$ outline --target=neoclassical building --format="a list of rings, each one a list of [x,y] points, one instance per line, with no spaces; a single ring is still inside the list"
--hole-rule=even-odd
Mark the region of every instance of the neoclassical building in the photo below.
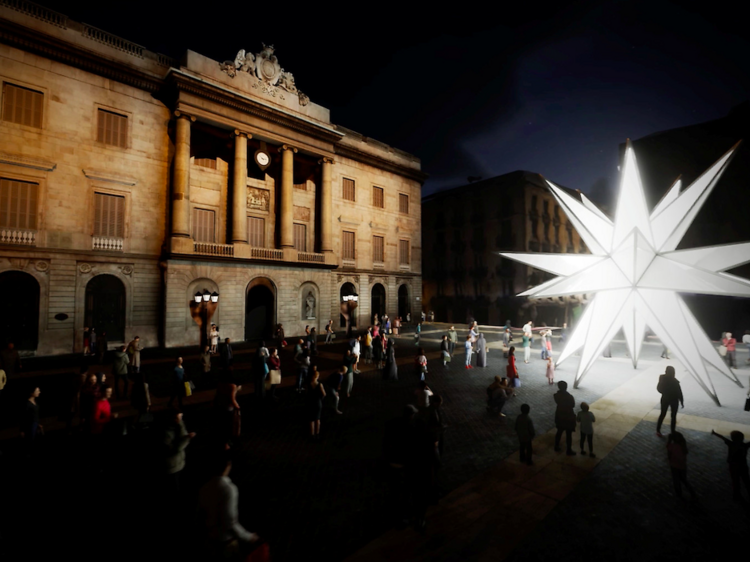
[[[21,0],[0,5],[0,289],[8,302],[0,326],[0,337],[25,351],[45,355],[82,351],[84,327],[106,332],[110,343],[124,342],[138,334],[145,346],[193,346],[201,340],[201,324],[218,323],[222,336],[238,341],[268,337],[274,324],[283,323],[288,335],[302,334],[306,325],[322,330],[329,319],[342,326],[341,303],[357,296],[352,322],[364,326],[375,313],[395,316],[421,310],[421,186],[425,178],[414,156],[332,123],[329,112],[298,90],[292,74],[283,70],[272,45],[241,51],[223,63],[188,50],[180,62],[37,5]],[[218,294],[218,303],[196,304],[194,295],[204,292]]]

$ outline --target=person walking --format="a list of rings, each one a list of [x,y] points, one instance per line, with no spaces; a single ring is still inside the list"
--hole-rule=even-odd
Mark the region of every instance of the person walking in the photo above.
[[[415,360],[418,372],[420,376],[420,380],[424,381],[428,373],[427,366],[427,359],[423,348],[419,347]]]
[[[440,347],[441,353],[441,357],[444,368],[447,364],[451,359],[451,355],[449,349],[449,343],[447,335],[443,335],[442,338]]]
[[[687,458],[688,450],[686,442],[683,435],[679,432],[675,431],[669,435],[666,448],[675,492],[678,497],[682,499],[682,486],[684,485],[690,494],[692,499],[696,499],[696,495],[692,487],[687,481],[686,477],[687,467]]]
[[[199,362],[202,374],[205,379],[209,378],[211,373],[211,355],[210,346],[206,345],[203,350],[199,357]]]
[[[490,414],[497,414],[501,417],[506,417],[506,415],[501,412],[508,398],[507,390],[502,383],[503,379],[499,376],[495,376],[492,384],[487,388],[488,402],[487,409]]]
[[[101,394],[94,407],[91,420],[91,434],[95,436],[102,436],[105,432],[108,425],[112,420],[118,417],[117,413],[112,414],[110,400],[113,390],[109,387],[104,387]]]
[[[354,360],[352,368],[355,374],[359,374],[358,365],[360,359],[361,349],[361,336],[357,336],[354,340],[352,348],[352,356]]]
[[[112,370],[114,377],[114,390],[116,398],[118,399],[122,398],[127,399],[128,395],[128,387],[129,383],[128,374],[129,358],[126,352],[126,346],[124,345],[114,352],[114,356]],[[120,394],[120,380],[123,384],[123,395]]]
[[[373,339],[372,348],[373,346],[373,358],[377,369],[383,369],[383,358],[384,356],[383,341],[379,334],[374,334]],[[376,325],[374,331],[378,330]]]
[[[272,399],[277,400],[276,391],[277,386],[281,383],[281,372],[280,368],[281,364],[277,348],[272,348],[270,351],[270,355],[267,362],[269,368],[268,381],[270,384],[270,395]]]
[[[172,410],[168,415],[170,418],[167,423],[162,436],[162,444],[164,448],[164,470],[167,494],[172,495],[172,499],[176,499],[177,495],[180,490],[180,477],[185,465],[185,461],[186,455],[185,450],[196,433],[189,433],[184,424],[182,412]]]
[[[326,394],[324,386],[319,379],[319,373],[316,366],[313,366],[309,379],[307,397],[311,436],[314,440],[318,440],[320,435],[321,419],[323,404]]]
[[[142,348],[140,344],[140,340],[139,336],[134,336],[133,340],[129,344],[127,350],[128,355],[130,359],[129,363],[130,367],[131,373],[136,373],[140,372],[141,364],[141,354]]]
[[[524,332],[522,339],[522,345],[524,352],[524,363],[528,364],[530,357],[530,336]]]
[[[508,352],[508,363],[506,367],[506,376],[510,383],[512,387],[520,387],[520,379],[516,365],[515,352],[515,347],[511,346]]]
[[[554,378],[555,366],[553,361],[551,355],[547,357],[546,363],[546,377],[548,380],[548,384],[550,385],[554,384]]]
[[[384,379],[394,381],[398,381],[398,368],[395,355],[395,343],[393,339],[388,339],[384,372]]]
[[[730,434],[730,440],[712,430],[711,434],[721,439],[728,447],[728,452],[727,461],[732,482],[733,492],[733,498],[736,502],[741,500],[740,482],[744,483],[746,492],[750,495],[750,474],[748,470],[747,456],[747,452],[750,447],[750,442],[744,443],[744,434],[739,431],[732,431]]]
[[[589,452],[589,456],[594,459],[596,455],[593,452],[593,424],[596,420],[594,415],[590,410],[589,406],[586,402],[582,402],[580,406],[580,410],[577,415],[576,420],[580,425],[580,443],[581,455],[585,454],[584,446],[586,441],[588,442]]]
[[[347,370],[346,366],[341,366],[329,376],[326,382],[326,385],[328,389],[327,394],[331,395],[334,400],[334,409],[336,414],[342,414],[343,412],[339,410],[339,404],[341,387]]]
[[[40,424],[39,407],[37,400],[40,396],[41,392],[39,387],[33,387],[29,394],[22,414],[20,428],[20,436],[24,439],[27,456],[33,453],[35,442],[38,436],[44,434],[43,426]]]
[[[418,385],[414,392],[417,400],[417,406],[420,412],[425,412],[430,404],[430,399],[433,395],[432,389],[431,391],[426,382],[427,381],[421,380]]]
[[[524,403],[521,407],[521,413],[516,419],[514,428],[518,437],[519,441],[520,462],[525,463],[530,466],[534,464],[532,460],[532,442],[535,435],[535,430],[533,422],[529,415],[530,411],[530,406]]]
[[[298,367],[297,383],[296,392],[301,393],[306,387],[306,383],[308,379],[311,362],[308,349],[302,349],[299,355],[295,357]]]
[[[419,346],[421,341],[421,337],[422,323],[418,323],[416,327],[415,334],[415,346]]]
[[[209,333],[210,343],[210,352],[213,354],[218,354],[218,348],[219,340],[220,336],[218,328],[215,324],[211,324],[211,329]]]
[[[668,409],[671,409],[671,420],[670,427],[672,434],[675,430],[678,407],[678,402],[684,409],[684,400],[683,395],[679,381],[675,378],[675,370],[673,366],[667,366],[663,375],[660,375],[657,390],[661,395],[661,412],[657,422],[656,433],[657,437],[663,437],[661,431],[661,427]]]
[[[182,410],[183,406],[183,396],[185,393],[185,374],[182,357],[177,357],[175,365],[173,369],[171,384],[171,391],[168,403],[168,408],[172,409],[173,402],[176,397],[178,401],[179,409]]]
[[[558,392],[554,395],[554,399],[557,405],[555,415],[555,423],[557,430],[555,437],[554,448],[555,452],[560,452],[560,442],[563,432],[566,436],[566,454],[570,456],[576,455],[572,448],[572,433],[575,429],[576,423],[576,415],[574,411],[575,405],[575,400],[571,394],[567,392],[568,384],[564,381],[557,382]]]
[[[451,326],[448,332],[448,336],[449,352],[451,357],[453,356],[455,348],[458,342],[458,335],[456,330],[454,326]]]
[[[270,355],[264,341],[261,341],[254,357],[252,369],[254,381],[254,389],[256,398],[262,402],[265,398],[265,381],[268,375],[269,371],[267,360]]]
[[[325,340],[325,344],[328,344],[332,342],[334,332],[333,331],[333,320],[329,320],[328,324],[326,325],[325,332],[326,335]]]
[[[732,337],[732,332],[727,332],[722,340],[722,344],[725,346],[726,350],[725,360],[728,367],[736,369],[737,368],[736,359],[736,339]]]
[[[317,332],[315,327],[312,327],[308,336],[308,346],[310,350],[311,356],[318,356],[317,343]]]
[[[483,333],[479,333],[477,341],[477,367],[483,368],[487,367],[487,343]]]
[[[473,368],[471,364],[472,350],[472,342],[471,335],[467,335],[466,340],[464,345],[465,349],[465,369],[469,369]]]

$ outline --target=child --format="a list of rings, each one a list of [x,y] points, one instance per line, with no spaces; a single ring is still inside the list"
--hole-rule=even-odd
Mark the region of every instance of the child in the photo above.
[[[546,376],[548,380],[550,385],[554,384],[554,363],[552,359],[551,355],[548,355],[547,360],[546,372]]]
[[[530,466],[533,465],[532,458],[532,441],[535,435],[535,431],[533,422],[529,416],[530,408],[528,404],[521,405],[521,414],[516,418],[515,429],[519,439],[520,453],[520,460]]]
[[[732,431],[730,434],[731,440],[726,438],[712,430],[712,434],[723,440],[728,445],[728,455],[727,460],[733,487],[733,498],[736,502],[741,500],[740,485],[740,479],[744,482],[747,491],[750,493],[750,475],[748,471],[747,456],[747,451],[750,446],[750,442],[744,444],[744,434],[739,431]]]
[[[472,349],[472,345],[471,336],[467,336],[465,344],[466,355],[466,359],[465,368],[470,369],[472,368],[471,361]]]
[[[580,441],[581,455],[585,454],[584,447],[585,441],[588,440],[589,452],[589,456],[594,459],[596,455],[593,452],[592,439],[593,441],[593,422],[595,422],[595,417],[593,413],[589,411],[589,405],[585,402],[580,405],[581,409],[577,415],[577,421],[580,425],[580,433],[581,437]]]
[[[696,497],[693,488],[686,482],[686,457],[688,452],[684,436],[678,432],[673,432],[668,436],[667,450],[675,491],[677,496],[682,498],[682,494],[681,485],[684,485],[690,493],[693,500]]]

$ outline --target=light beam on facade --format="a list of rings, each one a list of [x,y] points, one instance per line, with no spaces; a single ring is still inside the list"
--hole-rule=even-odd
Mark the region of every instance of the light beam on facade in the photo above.
[[[577,351],[582,350],[574,384],[576,388],[617,332],[623,330],[633,364],[637,366],[647,326],[658,336],[711,398],[720,405],[708,368],[713,367],[741,387],[741,383],[726,364],[678,293],[682,292],[746,297],[750,296],[750,281],[724,272],[750,261],[750,243],[743,243],[683,250],[675,249],[726,168],[739,143],[733,147],[682,192],[679,179],[649,214],[633,148],[628,140],[614,222],[584,196],[579,201],[551,182],[547,181],[550,190],[590,250],[591,255],[500,253],[505,257],[559,275],[554,279],[524,292],[518,296],[553,297],[585,293],[594,294],[557,361],[557,366]]]

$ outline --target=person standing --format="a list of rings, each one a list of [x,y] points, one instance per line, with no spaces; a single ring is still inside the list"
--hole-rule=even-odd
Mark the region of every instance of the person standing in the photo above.
[[[308,338],[308,346],[310,350],[311,356],[315,356],[318,354],[317,347],[317,332],[314,326],[310,331]]]
[[[210,346],[206,345],[203,349],[203,351],[200,356],[199,360],[201,371],[204,377],[207,378],[211,375],[211,355]]]
[[[515,347],[511,346],[508,352],[508,363],[506,367],[506,377],[510,382],[512,387],[516,387],[520,386],[520,380],[517,369],[516,365],[515,354]]]
[[[164,448],[164,472],[166,476],[166,488],[168,494],[173,494],[174,498],[180,490],[180,475],[185,466],[185,461],[186,455],[185,450],[196,433],[188,433],[183,420],[183,416],[182,412],[176,411],[171,411],[171,418],[165,427],[162,439],[162,443]]]
[[[530,406],[524,403],[521,407],[521,413],[516,419],[514,428],[519,439],[520,461],[530,466],[533,465],[532,456],[533,452],[532,447],[532,442],[535,435],[535,429],[532,420],[529,415],[530,411]]]
[[[418,350],[417,355],[415,359],[418,371],[420,375],[420,380],[424,381],[428,373],[427,366],[427,359],[423,348],[420,347]]]
[[[303,391],[307,380],[311,363],[308,349],[302,349],[299,355],[295,357],[295,361],[298,363],[299,369],[298,367],[297,386],[296,391],[299,393]]]
[[[365,364],[372,364],[373,356],[373,346],[372,327],[368,327],[365,337],[364,343],[365,351],[364,355],[365,357]]]
[[[326,392],[319,379],[319,375],[317,367],[313,366],[309,379],[307,397],[309,413],[311,436],[314,440],[318,440],[320,435],[320,431],[323,402],[326,396]]]
[[[511,339],[511,335],[510,328],[506,328],[504,331],[503,336],[503,345],[505,348],[509,347]]]
[[[221,349],[220,356],[221,360],[222,368],[225,372],[231,371],[233,366],[233,351],[230,338],[225,338],[224,343]],[[264,346],[264,343],[261,344]]]
[[[441,352],[441,357],[444,367],[447,366],[447,362],[450,362],[451,358],[449,347],[448,335],[443,335],[440,348]]]
[[[109,424],[113,419],[118,417],[117,413],[112,414],[110,400],[112,394],[112,390],[109,386],[104,388],[94,407],[91,422],[91,434],[95,436],[102,436]]]
[[[736,339],[732,337],[732,332],[727,332],[722,340],[722,344],[726,347],[726,351],[725,360],[729,368],[737,368],[736,359]]]
[[[555,423],[557,430],[555,437],[555,443],[554,450],[560,453],[560,442],[563,432],[566,436],[566,454],[570,456],[576,455],[572,448],[572,433],[575,429],[576,423],[576,415],[574,411],[575,405],[575,400],[571,394],[567,392],[568,384],[564,381],[557,382],[558,392],[554,395],[554,399],[557,405],[555,415]]]
[[[458,335],[456,330],[454,326],[451,326],[448,332],[448,336],[449,352],[452,358],[455,348],[458,342]]]
[[[420,412],[425,412],[430,405],[430,399],[433,395],[432,391],[424,380],[421,380],[415,390],[415,394],[417,399],[417,406]]]
[[[487,353],[486,340],[483,333],[479,333],[477,341],[477,366],[482,368],[487,367]]]
[[[88,357],[91,353],[90,340],[90,332],[88,327],[84,327],[83,334],[83,355]]]
[[[383,369],[383,355],[384,357],[383,341],[379,334],[374,334],[372,343],[374,363],[375,363],[377,369]],[[377,326],[375,326],[374,330],[377,330]]]
[[[683,435],[679,432],[673,432],[668,436],[667,451],[673,483],[676,495],[682,499],[682,486],[684,485],[689,492],[692,499],[696,499],[696,495],[686,478],[688,449]]]
[[[177,398],[180,411],[183,407],[183,396],[185,393],[185,372],[183,366],[183,361],[182,357],[178,357],[174,368],[173,369],[171,385],[171,392],[168,404],[168,408],[172,408],[174,399]]]
[[[211,329],[209,335],[210,340],[211,344],[210,350],[212,354],[218,354],[219,334],[218,328],[215,324],[211,324]]]
[[[106,331],[102,331],[102,333],[98,337],[96,347],[97,360],[99,364],[103,364],[107,354],[108,350],[108,342],[107,338]]]
[[[7,378],[13,378],[15,372],[21,370],[22,366],[21,365],[20,356],[13,343],[9,342],[4,350],[0,354],[0,367],[5,371]]]
[[[254,388],[256,399],[262,402],[265,398],[265,381],[269,371],[267,360],[270,355],[264,341],[261,341],[255,355],[252,368],[254,380]]]
[[[331,373],[326,382],[326,386],[328,387],[328,392],[325,394],[330,394],[334,400],[334,409],[336,414],[342,414],[343,412],[339,410],[340,393],[343,380],[347,370],[346,366],[341,366],[338,370]]]
[[[595,421],[595,415],[590,411],[589,406],[586,402],[582,402],[580,406],[581,409],[577,415],[576,419],[580,426],[580,443],[581,455],[585,454],[584,446],[586,441],[588,441],[589,451],[589,456],[594,459],[596,455],[593,452],[593,424]]]
[[[27,454],[32,454],[36,438],[44,433],[43,427],[40,423],[39,408],[37,401],[41,392],[39,387],[34,387],[29,394],[22,415],[20,427],[20,435],[25,441]]]
[[[117,399],[121,399],[120,390],[120,380],[123,384],[123,391],[122,398],[127,399],[129,382],[128,377],[129,358],[126,352],[126,346],[124,345],[114,352],[114,357],[112,370],[114,375],[115,395]]]
[[[555,366],[551,356],[548,356],[546,362],[547,363],[546,368],[546,377],[548,380],[549,385],[554,384],[554,376]]]
[[[270,350],[270,356],[268,357],[270,392],[271,398],[277,401],[276,388],[281,382],[280,360],[277,347]]]
[[[386,314],[385,318],[385,322],[384,325],[385,333],[389,335],[392,334],[392,328],[390,319],[389,319]]]
[[[398,337],[399,333],[399,330],[401,326],[401,321],[400,317],[396,317],[393,324],[393,332],[394,336]]]
[[[417,324],[415,332],[415,345],[418,346],[420,345],[421,335],[422,324],[421,322]]]
[[[360,371],[358,369],[358,364],[360,359],[361,349],[361,336],[357,336],[354,340],[352,348],[353,364],[352,369],[355,374],[360,374]]]
[[[407,312],[406,318],[406,322],[409,323],[411,322],[411,316],[410,312]]]
[[[384,372],[384,379],[394,381],[398,381],[398,368],[395,355],[395,343],[393,339],[388,339]]]
[[[567,335],[568,329],[567,324],[565,321],[561,330],[560,341],[560,343],[563,344],[567,341]]]
[[[721,439],[728,447],[728,453],[727,462],[729,466],[730,476],[732,481],[733,493],[733,500],[738,501],[742,500],[741,495],[740,482],[744,483],[746,491],[750,495],[750,474],[748,470],[747,456],[747,452],[750,447],[750,442],[744,443],[744,434],[739,431],[732,431],[730,434],[730,440],[712,430],[711,434]]]
[[[96,356],[97,352],[97,335],[95,330],[92,326],[89,333],[90,351],[91,356]]]
[[[140,340],[139,336],[134,336],[133,340],[129,343],[127,351],[130,359],[129,363],[131,371],[131,373],[139,373],[141,366],[141,352],[143,348],[140,345]]]
[[[330,344],[333,338],[333,320],[329,320],[328,324],[326,325],[325,332],[326,333],[325,344]]]
[[[530,320],[525,324],[522,326],[523,334],[527,336],[528,336],[530,340],[532,336],[532,332],[533,322]]]
[[[660,430],[668,409],[671,409],[671,418],[670,429],[673,434],[676,427],[676,419],[679,402],[684,409],[684,400],[680,384],[675,375],[675,370],[673,366],[667,366],[665,370],[665,374],[660,375],[657,390],[661,395],[661,412],[657,422],[656,435],[659,437],[663,437]]]
[[[530,357],[530,336],[524,332],[522,339],[522,345],[524,352],[524,363],[528,364]]]
[[[465,349],[465,369],[472,369],[471,361],[472,353],[472,342],[471,335],[467,335],[466,340],[464,345]]]

